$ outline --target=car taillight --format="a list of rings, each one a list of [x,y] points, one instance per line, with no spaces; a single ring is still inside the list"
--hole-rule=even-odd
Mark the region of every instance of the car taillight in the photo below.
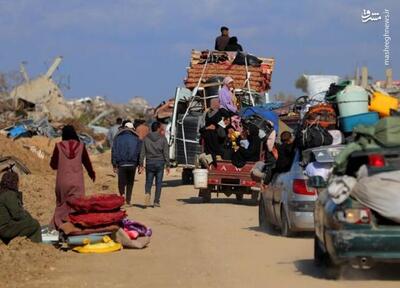
[[[249,180],[243,180],[242,183],[243,186],[247,186],[251,187],[256,186],[257,182]]]
[[[338,211],[337,214],[337,219],[341,222],[352,224],[369,224],[371,221],[371,213],[370,209],[366,208],[356,209],[352,208],[350,209],[346,209],[342,211]]]
[[[311,196],[316,194],[316,189],[314,188],[308,188],[306,184],[306,180],[302,179],[294,179],[293,182],[293,192],[296,194],[304,195],[308,195]]]
[[[385,159],[383,155],[377,154],[372,154],[368,156],[368,164],[369,166],[378,168],[383,167],[387,164],[385,164]]]

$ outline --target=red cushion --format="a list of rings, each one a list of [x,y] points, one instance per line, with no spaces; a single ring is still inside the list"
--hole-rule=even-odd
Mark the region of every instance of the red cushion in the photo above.
[[[74,210],[78,212],[98,212],[111,211],[119,209],[124,203],[124,197],[116,194],[96,194],[94,195],[79,197],[68,200],[68,205]]]
[[[71,223],[79,225],[83,227],[94,227],[102,225],[106,225],[115,224],[119,222],[124,218],[126,217],[126,212],[124,211],[116,211],[118,212],[98,213],[73,214],[69,214],[70,221]]]

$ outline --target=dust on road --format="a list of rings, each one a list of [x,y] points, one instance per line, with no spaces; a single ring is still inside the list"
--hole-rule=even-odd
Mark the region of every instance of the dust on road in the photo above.
[[[209,204],[204,204],[195,197],[196,191],[190,186],[179,186],[179,177],[169,177],[166,182],[167,187],[163,190],[162,208],[147,208],[133,207],[128,210],[130,217],[150,225],[155,231],[150,247],[144,250],[126,250],[117,253],[102,255],[75,255],[71,257],[56,270],[50,279],[51,286],[66,287],[264,287],[352,287],[397,287],[400,276],[395,272],[399,267],[361,272],[352,270],[344,272],[344,279],[337,281],[323,279],[323,273],[312,264],[313,242],[311,237],[288,239],[264,233],[258,230],[257,207],[249,205],[250,201],[240,205],[233,199],[228,199],[223,196]],[[143,175],[135,184],[134,201],[139,204],[143,203]],[[36,281],[35,285],[47,287],[44,282]]]
[[[313,239],[309,237],[292,238],[288,239],[262,232],[258,228],[258,208],[248,200],[241,205],[232,198],[227,198],[222,195],[206,205],[201,202],[192,186],[180,186],[179,173],[175,172],[172,176],[167,177],[162,196],[161,208],[153,208],[143,209],[137,206],[128,209],[129,217],[152,227],[154,232],[150,246],[143,250],[124,250],[116,253],[92,255],[77,254],[72,252],[43,252],[46,258],[43,260],[40,255],[26,253],[44,261],[30,261],[16,252],[19,262],[28,266],[17,273],[9,265],[13,264],[1,259],[2,269],[6,267],[10,277],[16,279],[5,287],[181,287],[322,287],[398,287],[400,276],[397,272],[400,266],[385,266],[369,271],[357,271],[346,268],[340,281],[325,280],[322,271],[313,265]],[[97,184],[86,183],[88,192],[116,192],[116,178],[112,176],[108,153],[92,157],[98,177]],[[50,218],[53,207],[52,183],[46,183],[44,193],[36,204],[42,214],[40,219]],[[144,204],[144,175],[140,175],[135,183],[133,199],[135,204]],[[42,263],[41,273],[31,273],[28,278],[23,275],[33,270],[32,263]],[[46,176],[40,181],[53,181],[52,171],[46,171]],[[27,201],[30,207],[35,207],[28,196]],[[37,175],[27,180],[38,180]],[[5,281],[0,279],[0,284]]]

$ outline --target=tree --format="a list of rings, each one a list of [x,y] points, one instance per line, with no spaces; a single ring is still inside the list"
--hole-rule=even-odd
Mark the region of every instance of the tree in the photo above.
[[[281,91],[273,95],[273,99],[276,101],[285,102],[283,103],[289,102],[293,102],[296,98],[295,96],[291,94],[287,94]]]
[[[297,89],[301,89],[304,93],[307,93],[307,79],[303,76],[305,75],[301,75],[295,82],[295,86]]]

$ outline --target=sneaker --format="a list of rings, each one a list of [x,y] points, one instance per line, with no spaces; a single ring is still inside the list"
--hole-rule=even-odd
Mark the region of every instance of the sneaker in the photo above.
[[[155,202],[154,201],[153,207],[161,207],[160,204],[161,203]]]
[[[149,207],[150,205],[150,199],[151,195],[149,194],[145,194],[145,207]]]

